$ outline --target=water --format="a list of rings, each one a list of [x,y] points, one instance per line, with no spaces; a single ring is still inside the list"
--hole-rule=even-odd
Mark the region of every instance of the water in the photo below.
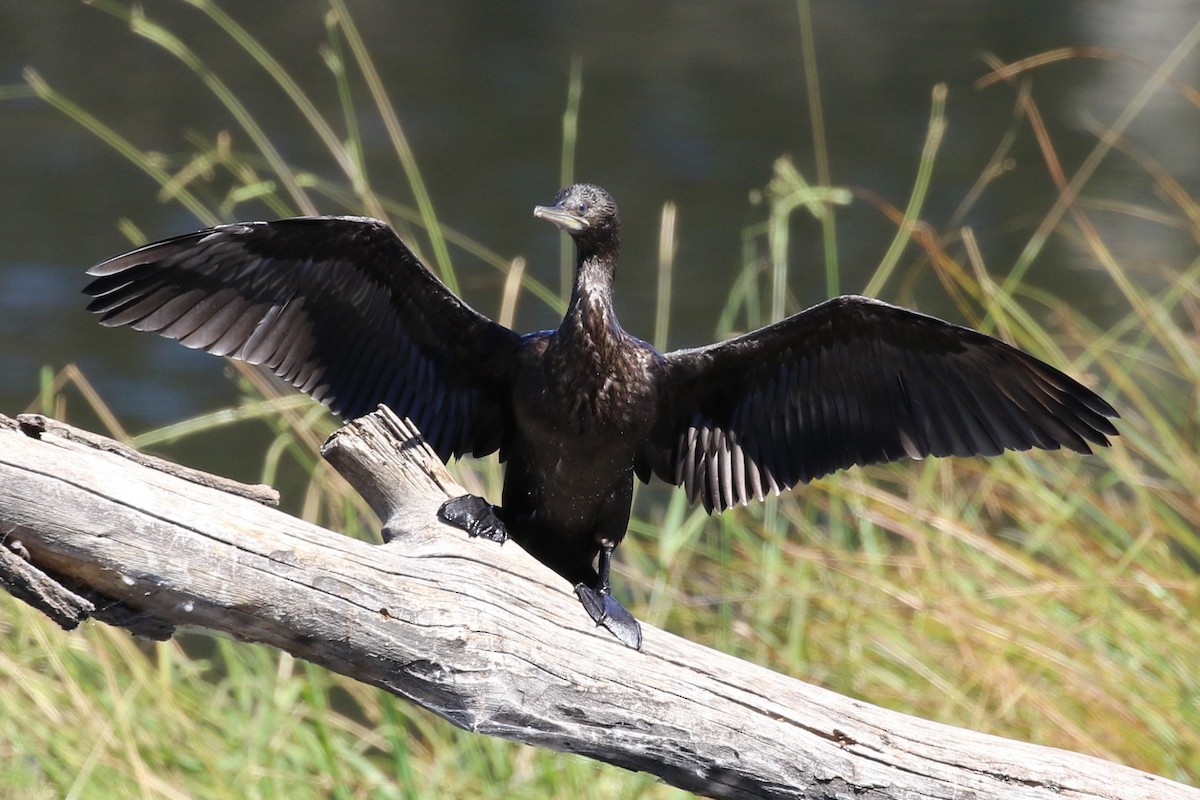
[[[651,337],[658,211],[667,200],[679,205],[679,242],[670,345],[707,342],[738,266],[741,229],[766,213],[747,202],[751,191],[766,184],[774,159],[789,153],[810,180],[814,171],[796,4],[788,2],[619,4],[543,2],[512,4],[378,2],[350,3],[402,121],[441,219],[507,257],[525,256],[538,279],[557,286],[559,234],[530,215],[558,189],[561,125],[571,60],[580,57],[584,83],[576,175],[609,187],[623,210],[625,251],[618,282],[618,308],[627,330]],[[923,217],[938,226],[950,217],[1011,124],[1015,92],[1004,85],[976,90],[984,50],[1011,61],[1063,46],[1100,46],[1156,67],[1200,18],[1193,1],[1054,3],[1006,0],[909,4],[846,0],[813,4],[820,79],[834,184],[864,187],[903,208],[916,173],[934,83],[949,85],[948,129]],[[83,310],[83,269],[128,247],[116,224],[125,217],[154,239],[199,227],[185,210],[157,199],[155,184],[65,117],[33,98],[0,102],[0,412],[19,413],[35,395],[39,367],[76,362],[135,432],[219,407],[236,399],[219,360],[149,336],[101,329]],[[197,79],[174,59],[95,8],[69,2],[21,3],[0,1],[0,85],[17,85],[25,65],[141,147],[176,155],[227,130],[240,150],[251,146],[235,122]],[[210,23],[183,3],[152,0],[142,6],[206,60],[255,113],[287,160],[331,179],[337,170],[284,96]],[[1034,95],[1068,175],[1096,144],[1088,125],[1112,123],[1150,74],[1128,63],[1090,59],[1055,65],[1032,72]],[[1028,125],[1021,125],[1013,152],[1014,166],[968,215],[990,269],[1005,273],[1057,196]],[[337,94],[318,51],[327,41],[317,3],[262,2],[224,5],[276,55],[331,120],[340,118]],[[1150,102],[1128,134],[1195,197],[1200,160],[1199,112],[1177,90],[1165,89]],[[838,216],[844,292],[860,289],[890,242],[895,226],[867,203],[857,202]],[[1097,316],[1110,304],[1090,254],[1054,236],[1029,273],[1032,280],[1074,298]],[[1117,255],[1134,263],[1183,264],[1194,258],[1195,242],[1128,218],[1096,210],[1091,217]],[[1111,156],[1086,193],[1161,208],[1152,182],[1126,158]],[[791,289],[804,305],[825,297],[815,221],[797,218]],[[409,196],[378,119],[363,117],[373,180],[381,194]],[[454,258],[469,301],[487,314],[497,312],[501,277],[459,251]],[[251,478],[242,456],[227,443],[194,454],[203,467]],[[518,310],[518,328],[554,325],[551,313],[530,300]],[[923,309],[946,314],[949,303],[931,280],[918,298]],[[1193,53],[1175,76],[1197,86],[1200,64]],[[239,216],[263,216],[265,209],[248,205]]]

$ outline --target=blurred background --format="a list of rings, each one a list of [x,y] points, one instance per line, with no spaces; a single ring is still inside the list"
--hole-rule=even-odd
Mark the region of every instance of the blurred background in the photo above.
[[[561,181],[562,124],[572,63],[577,58],[582,79],[574,176],[608,187],[621,205],[625,246],[616,298],[624,327],[647,340],[653,330],[659,209],[676,203],[678,246],[669,343],[674,347],[708,342],[740,264],[743,228],[768,214],[749,197],[768,183],[775,159],[789,154],[804,177],[815,183],[814,148],[796,4],[761,0],[747,4],[661,2],[645,8],[599,3],[360,2],[349,3],[404,129],[440,220],[507,258],[525,256],[530,274],[557,290],[559,235],[530,216],[533,204],[549,202]],[[815,3],[812,17],[831,184],[863,188],[903,209],[917,171],[935,83],[948,85],[945,134],[922,216],[936,226],[952,217],[1007,132],[1015,134],[1010,165],[961,221],[973,227],[990,271],[1003,276],[1057,196],[1028,125],[1013,126],[1016,90],[1003,82],[976,89],[989,53],[1006,63],[1070,45],[1101,49],[1120,61],[1083,58],[1055,63],[1026,74],[1068,176],[1096,144],[1096,130],[1113,122],[1198,16],[1193,2],[1102,2],[1055,4],[1007,2]],[[84,269],[132,246],[117,224],[126,219],[151,240],[203,227],[181,204],[161,200],[157,185],[94,136],[37,97],[17,97],[0,104],[0,367],[0,411],[16,414],[33,400],[39,367],[76,362],[135,432],[227,403],[234,393],[218,361],[151,337],[101,330],[83,309]],[[0,86],[21,87],[26,67],[142,150],[162,153],[167,171],[180,168],[193,149],[226,131],[235,150],[254,149],[239,124],[188,68],[111,15],[80,2],[0,3]],[[218,27],[186,2],[142,2],[147,17],[172,31],[240,97],[289,164],[329,179],[340,177],[329,155],[282,91]],[[320,2],[257,2],[228,9],[287,69],[329,119],[342,117],[337,89],[320,51],[329,44]],[[1181,182],[1195,184],[1200,167],[1195,108],[1180,92],[1166,89],[1152,97],[1129,134]],[[895,233],[895,223],[861,200],[837,214],[842,291],[861,291]],[[1027,278],[1073,299],[1086,314],[1104,316],[1107,298],[1089,275],[1096,265],[1063,236],[1050,238]],[[819,222],[800,214],[795,222],[789,288],[802,306],[825,298]],[[1192,251],[1191,237],[1144,236],[1135,219],[1102,218],[1109,244],[1125,258],[1179,260]],[[358,118],[375,191],[411,203],[409,189],[378,116]],[[503,275],[452,249],[463,292],[480,311],[496,315]],[[1137,202],[1154,188],[1127,158],[1109,158],[1087,189]],[[556,324],[555,312],[541,304],[521,302],[515,325],[527,331]],[[906,299],[933,313],[955,313],[937,290]],[[271,209],[248,200],[223,221],[272,216]],[[1193,52],[1174,76],[1195,85],[1200,60]]]

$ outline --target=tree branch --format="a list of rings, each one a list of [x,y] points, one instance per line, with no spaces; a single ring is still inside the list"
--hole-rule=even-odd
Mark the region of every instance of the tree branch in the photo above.
[[[1083,798],[1200,800],[1200,792],[1167,780],[1083,755],[993,737],[892,712],[789,679],[645,625],[643,652],[631,651],[591,624],[564,581],[516,547],[471,540],[437,521],[435,511],[448,496],[462,493],[409,424],[382,409],[339,430],[326,445],[326,455],[386,521],[387,545],[372,545],[313,526],[249,499],[135,462],[117,448],[95,446],[73,430],[38,418],[0,419],[0,540],[28,557],[0,557],[0,576],[34,572],[114,601],[163,633],[172,625],[201,626],[281,649],[418,703],[465,729],[588,756],[655,775],[678,787],[721,798]],[[87,615],[86,601],[65,616]]]

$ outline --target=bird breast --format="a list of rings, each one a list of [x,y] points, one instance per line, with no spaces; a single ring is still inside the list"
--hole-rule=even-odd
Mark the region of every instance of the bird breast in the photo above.
[[[536,439],[541,435],[606,439],[630,451],[648,436],[657,410],[653,350],[617,328],[594,335],[553,335],[546,343],[537,364],[523,371],[516,391],[518,424]]]

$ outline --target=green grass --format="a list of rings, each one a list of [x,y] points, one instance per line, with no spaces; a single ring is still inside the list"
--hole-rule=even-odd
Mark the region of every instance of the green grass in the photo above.
[[[1018,87],[1013,130],[997,132],[997,153],[953,219],[939,229],[921,215],[941,141],[943,91],[935,89],[927,147],[913,158],[914,188],[903,209],[860,191],[856,197],[821,180],[812,186],[785,161],[761,197],[763,222],[744,232],[744,272],[730,278],[730,299],[716,336],[748,328],[798,307],[788,290],[787,238],[793,213],[822,214],[827,285],[838,286],[835,214],[880,212],[896,223],[896,239],[868,286],[893,300],[940,289],[955,299],[964,318],[1016,342],[1090,383],[1122,411],[1117,446],[1092,458],[1043,453],[978,460],[943,459],[849,472],[772,501],[711,519],[686,505],[680,492],[642,490],[618,571],[638,616],[700,642],[864,700],[952,724],[1098,755],[1187,782],[1200,781],[1200,578],[1198,403],[1200,399],[1200,261],[1176,265],[1120,263],[1092,222],[1113,215],[1132,215],[1200,236],[1200,204],[1121,132],[1149,94],[1140,94],[1115,129],[1098,132],[1096,150],[1075,175],[1064,175],[1029,90]],[[645,776],[456,730],[413,705],[270,650],[197,634],[152,646],[96,623],[68,635],[4,595],[0,618],[0,785],[7,797],[162,797],[684,797]],[[195,0],[290,96],[344,172],[344,182],[328,183],[283,162],[233,93],[173,35],[118,2],[96,2],[191,67],[243,125],[181,160],[143,151],[30,72],[27,87],[108,143],[161,183],[163,201],[182,203],[206,223],[234,217],[250,198],[285,213],[342,208],[389,218],[452,285],[455,259],[507,272],[512,265],[436,220],[398,119],[341,3],[331,1],[326,62],[344,100],[341,120],[327,121],[263,48],[212,5]],[[316,455],[333,422],[306,401],[280,396],[252,370],[238,369],[247,399],[240,406],[139,436],[126,435],[79,372],[69,369],[44,378],[36,406],[50,413],[94,420],[119,437],[147,447],[255,417],[277,435],[262,460],[264,480],[298,475],[304,490],[293,501],[306,517],[358,537],[374,537],[370,515]],[[1064,199],[1034,223],[1017,272],[1027,269],[1050,237],[1066,237],[1088,255],[1123,306],[1103,328],[1020,280],[992,276],[974,233],[956,221],[995,184],[1016,131],[1032,130]],[[357,123],[372,113],[384,120],[412,196],[407,203],[378,196],[363,169]],[[1152,208],[1085,193],[1087,178],[1105,156],[1139,164],[1161,199]],[[561,309],[561,296],[518,272],[508,284],[505,309],[520,299]],[[497,497],[499,469],[487,462],[459,465],[464,484]],[[669,288],[672,265],[672,210],[665,210],[660,286]],[[575,72],[568,91],[565,152],[570,154],[581,83]],[[375,105],[365,109],[351,104],[355,80],[363,80]],[[1170,61],[1147,78],[1147,92],[1164,81]],[[1194,33],[1170,59],[1195,49]],[[141,238],[132,222],[122,222],[134,242]]]

